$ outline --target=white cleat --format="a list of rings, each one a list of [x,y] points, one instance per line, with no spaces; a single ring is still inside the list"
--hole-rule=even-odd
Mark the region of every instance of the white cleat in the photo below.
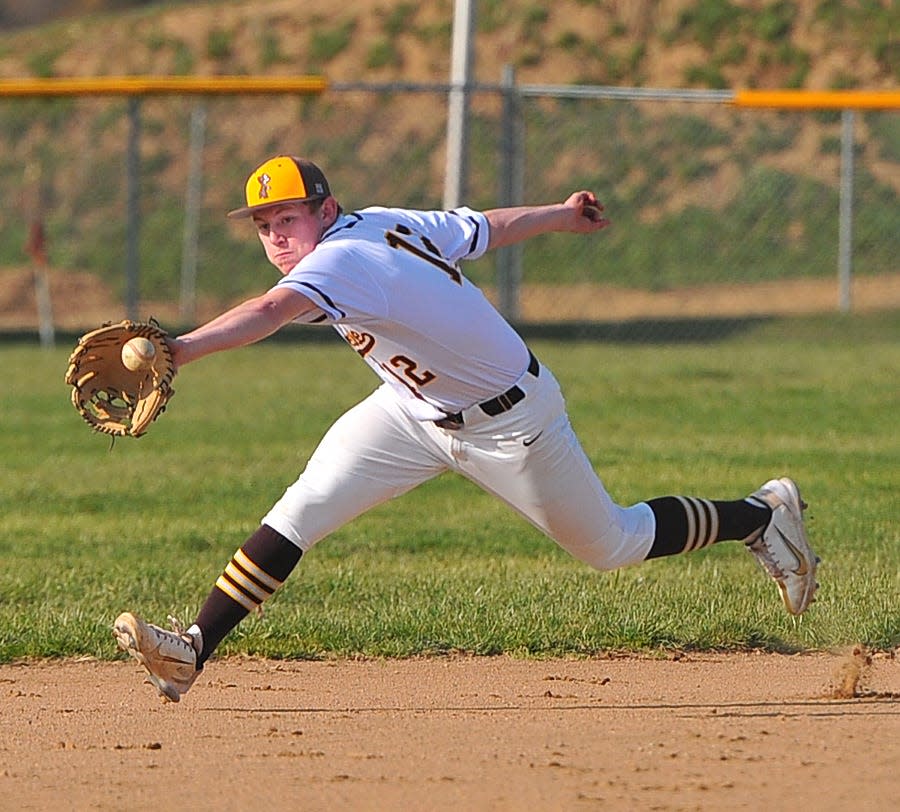
[[[169,631],[148,623],[129,612],[124,612],[116,620],[113,627],[113,633],[120,648],[129,653],[146,669],[150,683],[155,686],[165,701],[179,702],[182,695],[189,690],[199,673],[197,662],[199,643],[198,638],[186,633],[175,618],[169,617],[175,631]]]
[[[816,580],[816,569],[820,560],[811,549],[805,531],[802,513],[807,506],[801,499],[798,487],[791,478],[784,477],[768,481],[749,497],[769,506],[772,510],[771,520],[754,541],[747,543],[747,547],[777,584],[788,611],[795,616],[803,613],[813,601],[818,584]]]

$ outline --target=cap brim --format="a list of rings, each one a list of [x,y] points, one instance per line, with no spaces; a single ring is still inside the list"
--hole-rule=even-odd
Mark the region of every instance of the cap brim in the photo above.
[[[295,203],[307,203],[312,201],[324,199],[324,196],[308,196],[308,197],[284,199],[253,206],[246,206],[228,212],[226,217],[234,219],[246,218],[252,216],[255,212],[283,205]]]

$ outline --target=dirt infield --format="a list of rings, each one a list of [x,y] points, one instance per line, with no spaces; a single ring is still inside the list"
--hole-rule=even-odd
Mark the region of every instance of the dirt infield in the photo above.
[[[857,654],[843,655],[695,654],[665,659],[617,658],[585,660],[526,661],[503,657],[321,662],[278,662],[243,659],[215,660],[180,705],[162,705],[132,662],[39,662],[0,666],[0,809],[195,810],[379,810],[780,809],[808,804],[817,810],[888,809],[900,794],[900,660],[892,654]]]

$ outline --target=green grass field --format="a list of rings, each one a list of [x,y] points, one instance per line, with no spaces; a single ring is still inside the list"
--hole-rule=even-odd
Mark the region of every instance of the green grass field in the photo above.
[[[784,651],[838,648],[855,642],[880,649],[900,644],[900,535],[898,531],[900,318],[891,316],[772,323],[721,343],[664,346],[531,342],[537,354],[554,369],[566,391],[573,423],[612,496],[622,504],[672,492],[730,499],[747,493],[771,476],[787,473],[798,480],[810,505],[807,526],[822,561],[819,600],[801,620],[787,616],[772,584],[740,545],[726,545],[611,573],[598,573],[573,560],[506,508],[459,477],[446,475],[350,524],[309,553],[261,618],[249,617],[219,650],[279,657],[397,656],[454,651],[530,656],[591,654],[606,650],[638,650],[759,648]],[[28,656],[117,656],[109,630],[117,613],[128,608],[161,623],[170,612],[189,622],[230,556],[297,473],[331,421],[373,387],[376,379],[351,351],[335,344],[269,343],[203,360],[180,373],[169,410],[143,439],[115,442],[89,431],[70,406],[63,378],[68,347],[50,351],[23,344],[0,345],[8,382],[0,396],[2,404],[0,518],[0,662]]]

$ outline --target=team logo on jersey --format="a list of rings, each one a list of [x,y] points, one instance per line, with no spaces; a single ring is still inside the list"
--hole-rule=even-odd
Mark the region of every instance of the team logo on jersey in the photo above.
[[[270,187],[272,179],[268,173],[264,173],[256,177],[260,187],[258,194],[259,199],[269,199]]]
[[[375,344],[375,337],[368,333],[349,330],[344,333],[344,336],[349,345],[364,358],[373,348]]]

